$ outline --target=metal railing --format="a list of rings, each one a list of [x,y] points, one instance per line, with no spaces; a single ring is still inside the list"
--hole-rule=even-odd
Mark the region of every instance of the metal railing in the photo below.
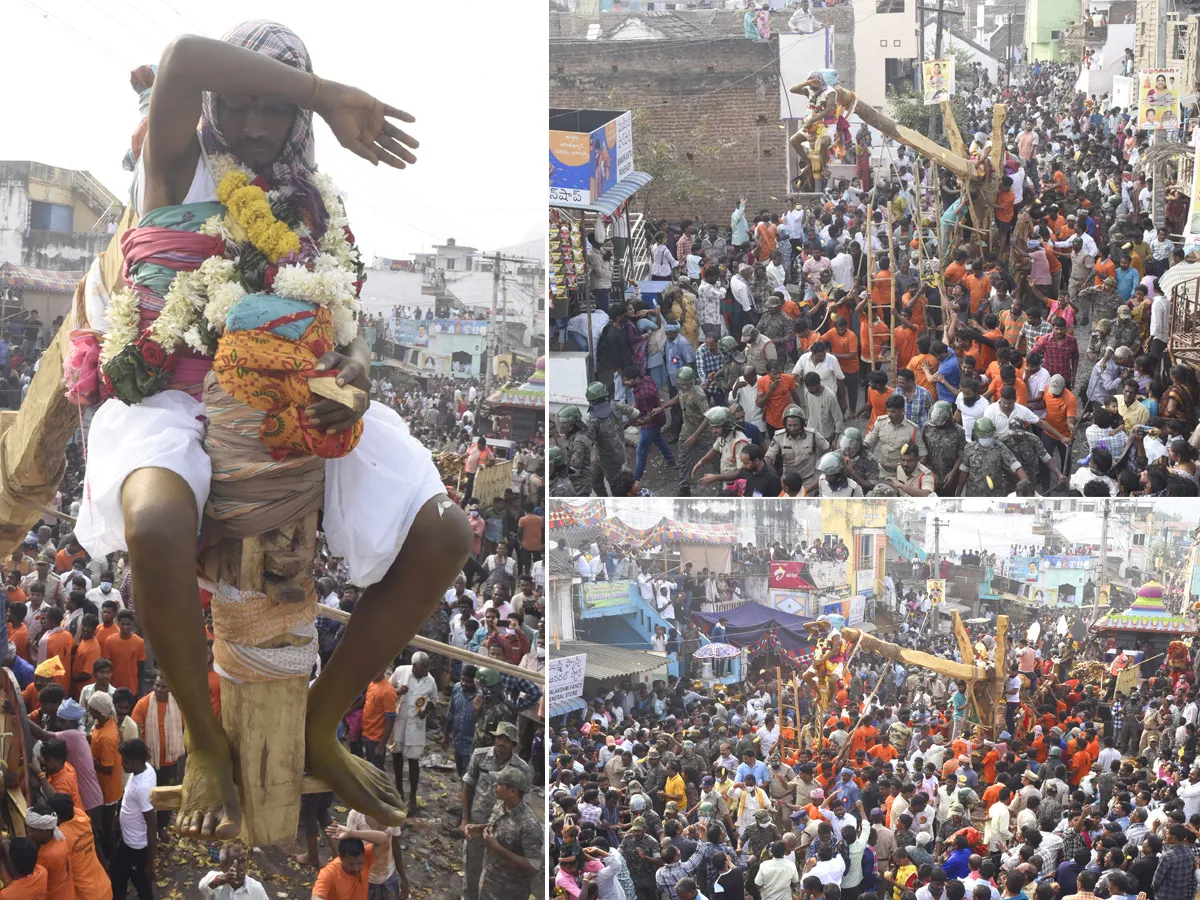
[[[106,231],[109,225],[118,221],[123,211],[124,205],[85,171],[73,170],[71,189],[81,194],[92,209],[101,214],[91,229],[92,233]]]
[[[635,284],[649,277],[651,264],[649,244],[647,240],[644,216],[639,213],[633,216],[633,225],[630,230],[630,252],[628,256],[631,264],[630,281]]]
[[[1168,342],[1168,350],[1174,359],[1200,371],[1200,277],[1172,287],[1170,310],[1170,324]]]

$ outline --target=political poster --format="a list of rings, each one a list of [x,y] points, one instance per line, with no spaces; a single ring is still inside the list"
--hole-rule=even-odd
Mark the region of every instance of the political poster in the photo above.
[[[953,58],[952,59],[928,60],[922,62],[924,105],[936,105],[943,101],[949,101],[955,91],[955,66]]]
[[[1009,569],[1009,576],[1011,580],[1031,583],[1038,581],[1039,563],[1039,558],[1030,556],[1015,556],[1011,558]]]
[[[1056,607],[1058,604],[1058,587],[1046,587],[1037,585],[1029,588],[1029,595],[1034,606]]]
[[[552,658],[547,664],[547,676],[545,698],[547,703],[551,704],[565,700],[571,700],[582,697],[586,670],[586,653]]]
[[[1103,583],[1096,586],[1096,603],[1098,607],[1110,607],[1111,585],[1107,583]]]
[[[946,598],[946,583],[945,579],[927,579],[927,591],[931,606],[937,606],[944,602]]]
[[[1138,72],[1138,129],[1143,130],[1165,130],[1178,129],[1180,121],[1180,69],[1149,69]]]
[[[512,362],[512,354],[496,354],[492,359],[492,374],[502,382],[506,382],[510,380],[511,376]]]

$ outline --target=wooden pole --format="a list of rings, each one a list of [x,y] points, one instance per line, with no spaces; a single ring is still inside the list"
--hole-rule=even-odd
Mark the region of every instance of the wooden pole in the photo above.
[[[777,665],[776,669],[777,681],[777,692],[778,724],[781,729],[785,720],[783,714],[783,701],[781,667]]]
[[[802,745],[800,738],[800,719],[798,698],[799,694],[799,684],[794,669],[791,674],[793,693],[793,709],[795,717],[795,726],[796,746],[798,750]]]
[[[894,227],[889,225],[888,234],[890,266],[890,311],[888,319],[892,322],[896,321],[895,311],[896,307],[896,278],[897,264],[895,252]],[[894,326],[890,335],[892,350],[890,354],[891,360],[891,384],[896,385],[896,358],[894,335]],[[869,332],[873,334],[873,322],[868,324]]]
[[[425,651],[439,654],[457,660],[493,669],[503,674],[526,679],[542,686],[546,683],[545,673],[526,669],[459,648],[418,635],[410,639],[409,644]],[[350,622],[350,613],[323,604],[316,604],[319,615],[344,623]]]
[[[850,734],[851,739],[859,726],[860,727],[870,708],[870,705],[882,684],[885,677],[887,677],[886,672],[882,672],[877,680],[876,684],[872,691],[865,701],[859,717]],[[841,762],[849,752],[851,740],[847,739],[834,762],[834,769],[836,770]]]

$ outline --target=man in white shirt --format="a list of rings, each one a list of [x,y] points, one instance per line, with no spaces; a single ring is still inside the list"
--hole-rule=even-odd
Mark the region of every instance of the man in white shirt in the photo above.
[[[1189,820],[1200,811],[1200,769],[1194,766],[1189,773],[1189,780],[1181,785],[1177,791],[1177,795],[1184,803],[1184,815]]]
[[[403,779],[404,761],[408,761],[409,800],[408,805],[409,815],[417,815],[417,793],[420,770],[419,763],[426,741],[426,725],[428,718],[434,715],[438,695],[436,682],[429,674],[429,657],[423,651],[412,654],[411,665],[396,667],[389,681],[397,694],[396,717],[392,739],[388,746],[393,755],[393,768],[398,791],[404,799]]]
[[[818,878],[823,885],[840,883],[845,871],[846,866],[841,854],[834,852],[833,845],[827,844],[818,847],[816,857],[806,861],[804,877],[812,876]],[[762,885],[763,869],[768,864],[764,862],[760,867],[759,874],[756,878],[756,884]],[[767,900],[767,892],[763,890],[763,900]],[[772,846],[772,856],[776,847]]]
[[[1040,420],[1036,414],[1028,408],[1012,400],[1007,402],[1003,398],[988,405],[984,411],[983,416],[995,424],[996,436],[1000,437],[1008,433],[1013,423],[1037,424]],[[1006,412],[1005,407],[1010,408]]]
[[[791,373],[800,381],[808,372],[816,372],[820,377],[824,388],[838,396],[838,382],[845,379],[839,362],[836,357],[829,353],[827,345],[824,341],[819,341],[814,344],[812,349],[801,355]]]
[[[205,900],[268,900],[268,896],[261,882],[247,875],[247,858],[245,848],[237,842],[226,842],[220,850],[219,859],[220,870],[211,870],[203,877],[198,886],[201,896]]]
[[[753,268],[747,265],[742,265],[739,269],[738,274],[732,277],[730,286],[734,299],[748,315],[752,314],[755,308],[752,291],[749,285],[749,280],[753,274]]]
[[[126,881],[131,881],[140,896],[152,896],[155,858],[157,854],[157,816],[150,798],[150,791],[158,785],[155,768],[149,764],[149,751],[142,739],[131,739],[120,746],[123,771],[130,776],[125,786],[119,814],[121,838],[115,857],[110,863],[114,892],[126,890]]]
[[[1010,833],[1010,813],[1008,807],[1013,793],[1006,787],[1001,789],[998,800],[989,809],[984,831],[984,839],[990,853],[1003,852],[1006,848]]]
[[[752,424],[765,434],[766,428],[763,408],[757,404],[758,390],[757,383],[758,377],[753,365],[747,365],[742,374],[733,385],[728,395],[730,405],[737,405],[741,407],[744,413],[746,421]]]

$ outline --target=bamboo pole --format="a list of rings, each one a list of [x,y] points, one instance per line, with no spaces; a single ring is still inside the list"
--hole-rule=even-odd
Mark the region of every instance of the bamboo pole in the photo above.
[[[795,717],[794,728],[795,726],[796,748],[799,749],[802,745],[800,734],[801,729],[798,698],[799,696],[799,684],[794,669],[791,673],[793,695],[793,709]]]
[[[871,693],[864,703],[862,710],[858,719],[850,733],[850,739],[847,739],[834,762],[834,769],[836,770],[844,758],[848,755],[851,742],[854,734],[861,725],[870,709],[870,705],[887,675],[886,672],[882,672],[877,680],[876,684]]]
[[[417,635],[410,639],[409,644],[423,650],[482,667],[490,668],[503,674],[525,679],[544,687],[546,683],[545,673],[522,668],[503,661],[496,660],[464,649],[454,647],[422,636]],[[351,618],[351,614],[339,609],[322,604],[317,604],[319,615],[347,624]]]

